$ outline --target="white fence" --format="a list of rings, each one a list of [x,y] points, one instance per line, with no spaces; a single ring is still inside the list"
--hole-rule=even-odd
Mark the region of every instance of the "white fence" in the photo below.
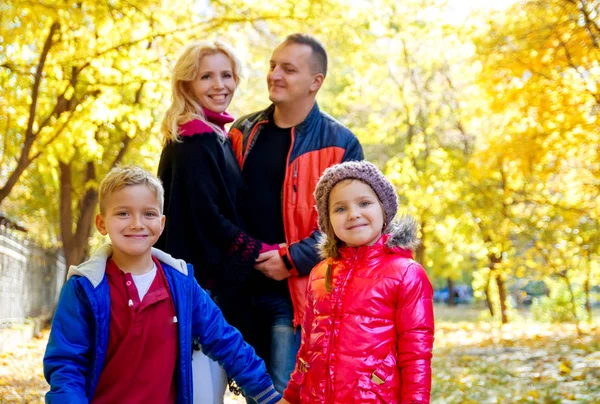
[[[7,327],[14,323],[19,323],[28,318],[46,316],[51,316],[57,302],[65,277],[65,261],[60,251],[45,249],[28,240],[17,231],[0,226],[0,329]]]

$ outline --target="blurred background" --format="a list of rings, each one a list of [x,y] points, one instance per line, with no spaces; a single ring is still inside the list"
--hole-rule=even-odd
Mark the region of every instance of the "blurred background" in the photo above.
[[[437,327],[432,401],[443,403],[543,402],[548,403],[600,403],[600,196],[600,0],[463,1],[459,0],[282,0],[172,1],[142,0],[8,0],[0,3],[0,326],[0,402],[41,402],[46,386],[40,369],[47,331],[43,327],[52,314],[68,265],[82,262],[101,241],[93,230],[99,180],[117,163],[135,163],[155,172],[161,147],[158,129],[169,100],[169,71],[181,48],[192,39],[222,38],[234,45],[245,64],[245,76],[229,110],[236,117],[269,105],[265,80],[271,51],[288,33],[307,32],[319,37],[329,52],[329,73],[318,98],[319,106],[352,129],[364,146],[366,157],[378,165],[398,189],[402,213],[413,215],[420,224],[421,245],[415,257],[426,268],[435,289]]]

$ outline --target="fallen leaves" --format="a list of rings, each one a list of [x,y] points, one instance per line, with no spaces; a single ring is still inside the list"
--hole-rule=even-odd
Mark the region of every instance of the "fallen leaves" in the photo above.
[[[596,325],[582,326],[582,334],[578,335],[575,326],[568,324],[549,324],[522,322],[501,326],[484,323],[463,322],[449,323],[438,320],[432,370],[433,374],[432,403],[596,403],[600,402],[600,385],[597,381],[600,377],[600,328]]]
[[[568,324],[561,325],[523,322],[500,326],[484,322],[448,322],[438,315],[436,326],[436,336],[433,363],[432,403],[463,403],[467,404],[490,403],[600,403],[600,326],[582,326],[582,335],[578,335],[576,328]],[[49,332],[45,331],[40,339],[35,339],[8,352],[0,354],[0,403],[42,403],[44,395],[48,388],[42,374],[42,360]],[[227,392],[224,404],[242,404],[246,401]]]

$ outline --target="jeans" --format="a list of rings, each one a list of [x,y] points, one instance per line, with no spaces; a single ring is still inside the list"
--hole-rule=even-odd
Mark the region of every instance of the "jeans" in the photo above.
[[[286,388],[295,365],[296,357],[300,346],[301,336],[300,328],[293,329],[293,306],[289,296],[254,296],[253,301],[253,319],[254,323],[253,334],[250,341],[257,353],[265,362],[269,373],[273,381],[276,390],[282,393]],[[247,399],[247,403],[254,404],[253,400]]]

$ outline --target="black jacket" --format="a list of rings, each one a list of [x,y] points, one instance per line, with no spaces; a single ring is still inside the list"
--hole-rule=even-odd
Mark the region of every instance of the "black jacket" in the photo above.
[[[158,177],[162,180],[165,190],[165,201],[164,212],[166,216],[165,230],[157,243],[157,247],[193,265],[196,278],[201,286],[209,290],[222,309],[228,304],[237,305],[234,301],[239,294],[253,266],[262,244],[244,232],[237,210],[237,193],[243,185],[243,178],[229,141],[214,132],[182,137],[182,141],[169,143],[162,152],[158,169]]]

